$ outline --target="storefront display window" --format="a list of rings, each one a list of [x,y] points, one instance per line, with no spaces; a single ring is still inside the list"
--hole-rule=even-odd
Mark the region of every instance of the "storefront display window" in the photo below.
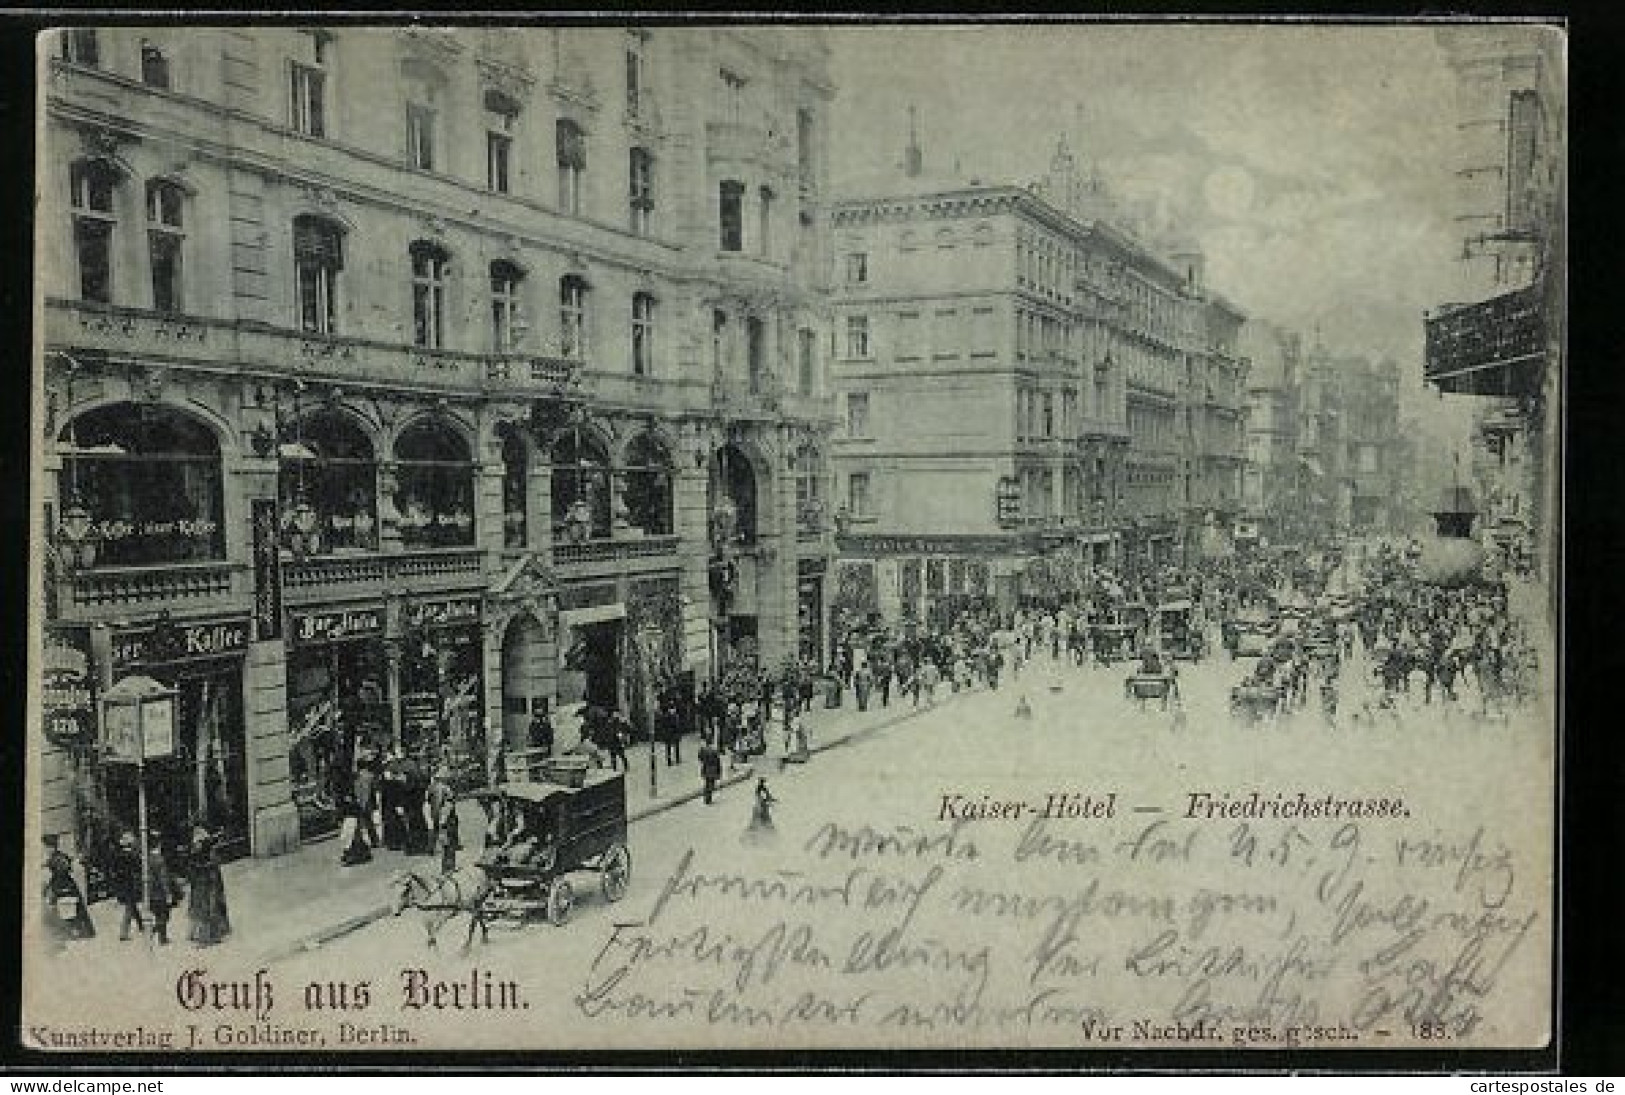
[[[279,490],[284,548],[299,548],[306,554],[325,554],[379,549],[376,509],[377,474],[373,448],[356,423],[339,411],[318,411],[298,421],[292,439],[281,447]]]
[[[293,796],[299,812],[300,837],[306,839],[336,830],[341,820],[340,810],[352,788],[357,752],[364,747],[382,751],[390,745],[390,702],[386,660],[381,638],[316,645],[290,654],[288,674],[289,759]]]
[[[419,759],[427,771],[444,761],[454,775],[478,771],[484,763],[482,673],[483,643],[478,624],[428,628],[410,633],[403,642],[401,669],[402,712],[401,745],[406,753]]]
[[[164,406],[125,403],[92,410],[70,422],[62,440],[64,456],[60,485],[64,513],[76,506],[87,512],[95,566],[146,566],[220,559],[224,557],[222,479],[219,443],[212,432],[199,421]]]
[[[402,543],[408,549],[472,546],[475,541],[473,496],[474,486],[474,467],[466,441],[445,424],[430,419],[410,425],[396,441],[395,454],[398,465],[398,490],[396,504]]]

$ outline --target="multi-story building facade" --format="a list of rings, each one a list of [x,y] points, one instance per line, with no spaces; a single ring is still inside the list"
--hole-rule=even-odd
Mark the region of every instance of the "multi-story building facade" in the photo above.
[[[833,205],[837,277],[832,378],[846,426],[837,432],[832,463],[842,515],[840,598],[848,617],[922,618],[970,597],[1005,603],[1062,592],[1082,565],[1180,561],[1183,510],[1183,387],[1198,356],[1204,377],[1216,359],[1200,321],[1207,305],[1196,269],[1161,257],[1130,235],[1090,216],[1098,210],[1063,145],[1044,188],[1020,188],[927,176],[917,144],[909,146],[903,176],[867,195],[844,196]]]
[[[652,685],[703,678],[732,646],[771,661],[822,654],[830,536],[823,518],[829,406],[819,332],[827,328],[826,154],[831,93],[820,36],[804,29],[265,28],[68,30],[50,44],[38,229],[43,316],[39,512],[48,545],[46,671],[67,682],[76,668],[99,698],[50,718],[41,778],[45,830],[87,845],[135,819],[135,769],[105,762],[108,742],[134,709],[172,721],[173,740],[144,766],[158,825],[215,825],[233,850],[272,855],[331,828],[349,759],[364,744],[401,747],[478,771],[497,750],[521,748],[533,713],[593,701],[646,717]]]
[[[1436,34],[1456,77],[1455,223],[1461,226],[1460,283],[1453,302],[1438,306],[1426,322],[1428,350],[1423,378],[1442,392],[1474,397],[1480,402],[1472,463],[1484,512],[1480,528],[1512,561],[1530,563],[1538,573],[1548,574],[1559,553],[1559,486],[1554,409],[1560,392],[1566,284],[1565,194],[1566,122],[1564,36],[1560,28],[1540,25],[1483,24],[1442,27]]]
[[[1187,431],[1183,473],[1186,559],[1191,562],[1232,551],[1237,519],[1241,514],[1242,470],[1245,457],[1245,420],[1249,364],[1238,344],[1247,317],[1235,306],[1217,295],[1206,298],[1200,310],[1199,342],[1187,359],[1187,375],[1182,401]],[[1200,288],[1199,265],[1192,265],[1194,286]]]
[[[1293,522],[1303,472],[1296,452],[1298,340],[1296,336],[1265,321],[1255,320],[1245,324],[1240,337],[1240,351],[1248,362],[1245,420],[1245,458],[1242,481],[1241,515],[1236,538],[1239,543],[1262,544],[1287,542],[1294,535]]]

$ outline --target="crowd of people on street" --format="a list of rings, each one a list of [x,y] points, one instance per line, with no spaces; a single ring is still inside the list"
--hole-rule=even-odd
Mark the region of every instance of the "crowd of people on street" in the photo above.
[[[222,942],[232,931],[216,834],[201,826],[194,829],[189,845],[182,850],[167,848],[158,828],[149,832],[145,856],[137,832],[123,830],[105,861],[98,866],[120,917],[119,940],[130,941],[133,929],[156,946],[170,946],[170,922],[173,911],[184,907],[187,920],[187,942],[202,948]],[[95,938],[98,932],[74,861],[54,833],[43,836],[43,905],[48,936],[59,948],[71,941]]]

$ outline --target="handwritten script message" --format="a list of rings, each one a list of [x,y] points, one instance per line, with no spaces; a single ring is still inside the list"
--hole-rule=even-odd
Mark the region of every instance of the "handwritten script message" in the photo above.
[[[1543,967],[1545,892],[1520,880],[1517,860],[1504,837],[1486,828],[1442,831],[1396,809],[1373,818],[1288,821],[1143,811],[1079,824],[1035,814],[1025,821],[979,824],[960,820],[900,828],[830,821],[808,836],[765,848],[690,847],[668,867],[644,919],[607,925],[572,1003],[581,1016],[622,1027],[707,1025],[772,1033],[782,1040],[847,1031],[862,1041],[1049,1044],[1379,1045],[1481,1039],[1516,1012],[1520,1002],[1506,986],[1514,969]]]

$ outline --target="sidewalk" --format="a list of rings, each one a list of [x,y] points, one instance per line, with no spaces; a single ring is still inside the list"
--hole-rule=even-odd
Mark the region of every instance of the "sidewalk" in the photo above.
[[[234,932],[227,941],[207,951],[208,955],[271,964],[317,947],[392,914],[391,878],[403,870],[438,875],[439,857],[378,850],[370,863],[348,867],[339,865],[340,843],[335,837],[304,845],[295,852],[273,858],[237,860],[222,867]],[[698,766],[698,738],[692,734],[683,739],[681,764],[667,766],[663,746],[655,745],[657,795],[651,795],[649,774],[650,746],[643,742],[629,746],[626,788],[629,821],[634,824],[701,797],[703,789]],[[807,718],[813,753],[854,742],[927,710],[895,696],[887,709],[873,703],[867,712],[859,713],[849,693],[839,709],[825,709],[819,699]],[[140,938],[119,942],[120,906],[104,900],[91,909],[99,935],[93,940],[73,943],[68,951],[78,957],[148,948]],[[485,819],[477,804],[466,800],[459,808],[464,847],[458,862],[467,864],[484,831]],[[169,948],[156,948],[160,954],[188,954],[185,902],[171,914]],[[782,738],[776,722],[766,756],[755,760],[768,776],[777,771]],[[754,777],[751,765],[729,771],[726,762],[720,792]],[[937,704],[951,703],[955,696],[948,692]]]

